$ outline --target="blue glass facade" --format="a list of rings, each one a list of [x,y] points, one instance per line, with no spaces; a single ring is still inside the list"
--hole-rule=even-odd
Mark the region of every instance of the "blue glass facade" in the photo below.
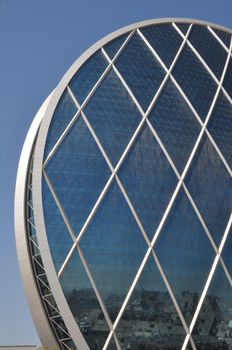
[[[231,36],[228,32],[205,25],[178,22],[174,25],[170,23],[148,25],[130,30],[107,42],[88,58],[73,75],[60,98],[52,118],[46,137],[42,186],[43,215],[50,252],[65,298],[73,316],[90,350],[129,350],[232,349],[232,270],[231,266],[232,232],[230,220],[232,209],[232,188],[231,184],[232,146],[231,59],[228,59]],[[189,326],[192,334],[188,340]]]

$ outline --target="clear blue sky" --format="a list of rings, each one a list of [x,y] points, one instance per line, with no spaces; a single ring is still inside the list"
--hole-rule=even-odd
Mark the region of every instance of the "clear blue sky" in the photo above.
[[[207,20],[232,28],[232,0],[226,0],[59,0],[0,0],[0,137],[1,177],[0,214],[0,345],[9,344],[40,344],[30,316],[20,279],[16,255],[13,221],[13,205],[15,180],[18,160],[26,133],[38,108],[46,97],[57,84],[63,75],[76,58],[96,41],[105,35],[121,27],[131,23],[147,19],[163,17],[186,17]]]

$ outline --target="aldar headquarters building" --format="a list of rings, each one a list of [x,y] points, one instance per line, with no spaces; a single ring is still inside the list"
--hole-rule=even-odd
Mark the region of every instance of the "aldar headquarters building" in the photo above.
[[[100,40],[82,55],[71,67],[37,113],[28,133],[20,160],[16,186],[15,217],[17,248],[22,277],[32,314],[42,344],[46,349],[109,350],[232,350],[232,188],[231,184],[232,164],[232,56],[231,31],[210,23],[179,19],[166,19],[141,22],[121,29]]]

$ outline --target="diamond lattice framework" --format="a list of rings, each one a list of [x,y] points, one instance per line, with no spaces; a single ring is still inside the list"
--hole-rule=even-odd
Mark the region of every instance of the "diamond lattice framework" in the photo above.
[[[186,21],[145,23],[131,27],[103,41],[64,81],[62,90],[54,93],[53,109],[48,110],[43,118],[33,152],[35,160],[31,165],[31,174],[28,178],[28,232],[34,271],[47,314],[59,345],[63,349],[121,350],[184,349],[232,349],[231,238],[231,216],[232,202],[231,173],[232,107],[230,79],[231,75],[231,33],[209,24]]]

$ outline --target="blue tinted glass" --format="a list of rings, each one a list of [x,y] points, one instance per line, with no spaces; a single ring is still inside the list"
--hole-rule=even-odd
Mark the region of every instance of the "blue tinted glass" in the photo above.
[[[180,30],[181,30],[183,34],[186,34],[189,28],[190,24],[188,23],[176,23],[176,24]]]
[[[122,349],[127,349],[140,350],[145,349],[154,350],[162,350],[167,349],[180,350],[186,334],[172,301],[159,272],[155,264],[154,258],[151,256],[147,263],[127,305],[126,309],[116,329],[116,332],[121,344]]]
[[[198,303],[205,284],[215,256],[212,246],[198,218],[183,189],[181,189],[171,210],[155,245],[154,249],[179,305],[186,321],[190,323]]]
[[[149,42],[157,53],[167,66],[170,66],[183,40],[181,37],[171,24],[165,24],[161,25],[147,26],[141,30],[144,35]]]
[[[95,131],[98,138],[110,159],[115,166],[131,138],[141,119],[141,115],[128,93],[113,70],[112,69],[103,81],[90,101],[84,111],[93,128]]]
[[[228,100],[221,91],[218,98],[214,108],[207,127],[209,131],[216,143],[229,165],[232,169],[232,106]]]
[[[47,156],[60,137],[71,120],[74,116],[77,111],[77,108],[69,94],[67,90],[67,88],[62,95],[59,101],[52,118],[49,129],[46,142],[45,149],[45,155],[44,153],[45,160]]]
[[[108,347],[107,346],[107,350],[117,350],[117,348],[114,340],[112,339]]]
[[[177,179],[165,156],[150,130],[147,126],[143,127],[119,171],[119,176],[132,203],[150,239],[152,239],[155,231],[158,226],[164,212],[173,193],[177,183]]]
[[[74,76],[70,82],[69,85],[77,100],[81,105],[86,97],[106,68],[108,64],[106,60],[101,51],[97,51],[94,55],[89,58],[81,67]]]
[[[231,38],[231,35],[228,33],[224,31],[213,28],[212,28],[213,30],[223,42],[227,47],[229,47]]]
[[[182,52],[174,68],[173,73],[175,78],[192,104],[199,114],[199,115],[204,122],[215,94],[217,86],[209,74],[195,55],[187,45]]]
[[[42,186],[43,204],[43,208],[44,216],[46,231],[47,236],[50,250],[55,267],[57,272],[58,272],[73,244],[73,241],[60,213],[45,180],[43,180]]]
[[[86,232],[80,242],[80,246],[87,262],[91,270],[96,284],[101,296],[103,299],[112,322],[116,317],[139,267],[144,257],[148,247],[124,197],[121,192],[116,182],[114,181],[99,207]]]
[[[232,228],[231,228],[227,237],[222,253],[222,257],[227,268],[232,278]]]
[[[119,70],[129,87],[137,99],[143,109],[146,110],[153,98],[160,84],[164,77],[164,72],[161,66],[155,58],[140,36],[136,33],[129,42],[119,57],[116,61],[116,66]]]
[[[78,234],[93,207],[103,188],[110,174],[108,167],[97,145],[81,117],[79,117],[77,121],[72,127],[56,152],[49,162],[46,168],[47,173],[63,208],[75,233]]]
[[[110,58],[113,59],[116,54],[121,47],[124,42],[129,34],[130,33],[125,33],[127,34],[122,35],[111,41],[104,46],[104,49]]]
[[[60,279],[60,283],[71,311],[86,341],[91,349],[102,349],[109,332],[109,328],[106,322],[98,301],[95,294],[88,277],[81,260],[77,251],[74,252],[63,273]]]
[[[167,150],[179,172],[182,172],[186,164],[195,143],[200,130],[200,126],[192,112],[185,101],[181,96],[179,92],[171,81],[170,79],[162,91],[151,112],[149,115],[149,119],[157,132],[162,142]]]
[[[230,96],[232,99],[232,60],[231,57],[227,68],[227,69],[225,77],[223,82],[223,86],[226,90],[227,92]]]
[[[198,148],[189,170],[187,174],[185,182],[207,226],[216,244],[219,245],[227,224],[232,208],[231,178],[228,172],[212,145],[208,138],[204,136]]]
[[[232,288],[222,268],[219,264],[216,270],[204,301],[193,331],[193,339],[198,349],[230,350],[232,342],[231,324],[232,316]]]
[[[194,25],[189,36],[189,40],[210,68],[215,75],[220,80],[223,69],[226,61],[227,55],[226,51],[218,41],[210,32],[207,27]]]

